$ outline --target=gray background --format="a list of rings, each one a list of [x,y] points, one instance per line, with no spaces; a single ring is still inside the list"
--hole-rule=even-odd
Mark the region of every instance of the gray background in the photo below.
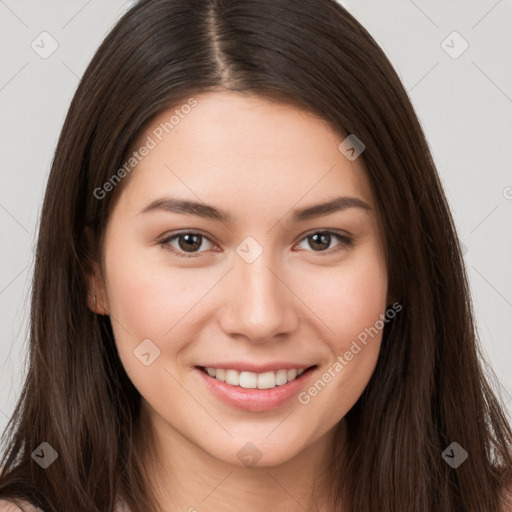
[[[370,32],[390,58],[408,91],[428,139],[452,209],[465,253],[483,351],[505,387],[503,398],[512,414],[512,278],[512,175],[511,171],[512,113],[512,69],[510,62],[512,6],[510,0],[428,2],[424,0],[347,0],[342,3]],[[0,116],[0,230],[2,243],[0,250],[0,426],[2,432],[15,404],[26,370],[28,305],[36,230],[46,181],[58,136],[68,107],[81,75],[106,33],[132,3],[119,0],[31,0],[0,0]],[[59,46],[48,58],[42,58],[31,46],[42,52],[51,50],[52,37]],[[51,36],[39,36],[46,31]]]

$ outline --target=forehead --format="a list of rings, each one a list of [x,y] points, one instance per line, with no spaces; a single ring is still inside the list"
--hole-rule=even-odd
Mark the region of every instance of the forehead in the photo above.
[[[194,96],[195,106],[186,108],[186,101],[163,112],[154,119],[139,137],[134,149],[146,145],[151,148],[136,166],[122,195],[135,207],[154,199],[156,194],[173,193],[196,199],[229,202],[244,197],[248,208],[277,205],[287,209],[298,203],[308,204],[317,199],[323,200],[342,195],[359,196],[371,204],[364,168],[360,158],[351,162],[337,149],[343,138],[325,121],[289,104],[272,102],[258,96],[228,92],[213,92]]]

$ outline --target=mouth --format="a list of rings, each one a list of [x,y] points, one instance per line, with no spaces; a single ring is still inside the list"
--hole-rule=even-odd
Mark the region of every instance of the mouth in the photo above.
[[[213,396],[229,406],[251,412],[260,412],[273,410],[287,403],[295,396],[312,380],[318,369],[318,364],[310,367],[281,369],[259,373],[244,371],[240,371],[228,368],[219,368],[196,366],[194,369],[199,379],[205,387]]]
[[[206,373],[210,377],[231,386],[247,389],[271,389],[285,385],[290,382],[294,381],[310,370],[314,369],[318,365],[314,365],[306,368],[301,368],[281,369],[274,371],[268,371],[259,373],[247,371],[239,371],[235,369],[229,369],[199,366],[195,367]]]

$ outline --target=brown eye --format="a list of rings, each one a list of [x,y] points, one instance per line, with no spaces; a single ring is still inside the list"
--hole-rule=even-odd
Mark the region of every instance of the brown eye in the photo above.
[[[329,254],[338,250],[351,246],[353,242],[350,237],[331,231],[317,231],[306,236],[302,241],[307,241],[309,247],[313,249],[314,252],[325,253]],[[331,243],[337,239],[342,241],[333,247],[331,247]]]
[[[179,256],[190,257],[199,256],[201,251],[197,251],[202,247],[205,240],[211,244],[211,242],[204,234],[193,232],[182,232],[168,237],[159,244],[175,253]],[[178,241],[177,246],[172,243]]]
[[[182,235],[178,235],[177,237],[179,248],[187,252],[193,252],[200,248],[202,244],[202,236],[195,234],[186,234]]]
[[[331,241],[331,234],[324,232],[326,233],[316,233],[307,237],[311,247],[315,250],[324,250],[329,248]]]

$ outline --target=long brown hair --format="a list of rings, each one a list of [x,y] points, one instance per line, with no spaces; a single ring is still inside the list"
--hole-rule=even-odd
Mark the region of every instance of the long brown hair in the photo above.
[[[376,202],[385,242],[390,287],[404,309],[384,330],[378,365],[363,395],[347,414],[347,453],[342,459],[334,448],[332,464],[332,509],[365,512],[499,512],[499,498],[512,479],[512,432],[497,392],[500,384],[483,358],[475,329],[467,277],[454,224],[428,147],[412,105],[393,67],[372,37],[344,8],[332,0],[142,0],[126,13],[101,44],[86,71],[73,98],[57,146],[43,204],[31,298],[29,369],[24,386],[3,438],[5,446],[0,477],[0,496],[25,498],[46,511],[111,512],[119,492],[133,512],[157,510],[143,464],[154,445],[140,408],[140,395],[131,382],[118,357],[109,317],[93,314],[88,307],[87,277],[91,260],[101,262],[101,242],[112,208],[129,176],[101,198],[96,193],[125,163],[136,140],[155,115],[196,95],[221,88],[294,104],[328,121],[342,138],[354,133],[366,146],[361,158]],[[58,459],[44,471],[31,455],[45,441],[58,453]],[[441,455],[455,441],[470,455],[456,470]]]

